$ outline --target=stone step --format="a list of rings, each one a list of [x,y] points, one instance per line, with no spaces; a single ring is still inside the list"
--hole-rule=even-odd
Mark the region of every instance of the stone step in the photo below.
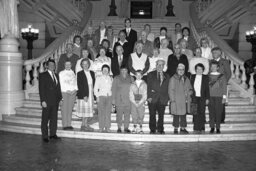
[[[252,113],[226,113],[226,121],[256,121],[256,114]],[[16,108],[17,114],[18,115],[29,117],[41,117],[42,113],[42,112],[41,108],[28,108],[23,107],[19,108]],[[165,114],[164,118],[165,120],[165,122],[172,122],[173,119],[172,118],[173,116],[169,114]],[[149,114],[147,113],[145,113],[144,120],[146,122],[150,121],[149,120]],[[111,120],[114,121],[116,120],[116,115],[117,114],[113,113],[111,115]],[[77,119],[76,113],[75,110],[72,114],[73,119]],[[187,115],[187,119],[188,121],[192,121],[192,115]],[[62,112],[58,111],[58,116],[60,120],[61,118],[61,113]],[[206,120],[209,120],[209,116],[210,115],[206,114]],[[158,115],[157,116],[158,118]],[[132,121],[132,118],[131,119]]]
[[[224,131],[220,134],[193,134],[183,135],[179,134],[175,136],[172,131],[166,131],[166,134],[164,135],[140,134],[118,134],[114,132],[109,133],[89,132],[82,132],[77,129],[73,131],[66,131],[59,129],[57,131],[57,135],[61,137],[73,138],[86,139],[111,140],[116,141],[128,141],[135,142],[139,145],[144,142],[199,142],[222,141],[241,141],[256,140],[256,130],[244,131],[227,131],[229,132]],[[31,134],[41,135],[41,130],[39,126],[34,126],[23,124],[7,123],[0,120],[0,130],[4,131],[20,133]]]
[[[41,123],[41,118],[37,117],[24,117],[15,115],[11,115],[9,116],[3,115],[3,121],[8,123],[12,123],[32,125],[38,125],[38,127]],[[221,125],[221,130],[226,131],[252,130],[256,130],[256,122],[226,122],[226,123]],[[75,128],[79,129],[81,125],[81,121],[79,120],[73,120],[72,122],[72,126]],[[173,127],[171,122],[169,122],[164,124],[165,130],[173,130]],[[149,132],[149,125],[148,123],[144,123],[143,126],[143,130],[147,132]],[[117,130],[117,123],[111,123],[111,130],[113,131]],[[189,122],[187,127],[188,131],[193,131],[193,124],[190,122]],[[90,126],[92,127],[96,130],[100,129],[99,128],[98,122],[95,123]],[[62,124],[61,121],[61,120],[58,120],[58,124],[60,128]],[[209,131],[208,124],[206,124],[206,131]],[[130,129],[132,129],[132,124],[130,124]]]
[[[244,104],[245,105],[239,104],[241,105],[236,104],[230,105],[232,104],[228,104],[226,107],[226,112],[231,113],[236,112],[241,113],[245,112],[247,113],[252,112],[256,112],[256,106],[252,105],[248,105]],[[40,108],[40,101],[38,100],[25,100],[24,103],[24,107],[31,108]],[[145,113],[147,113],[149,112],[148,107],[146,104],[145,109]],[[165,110],[165,113],[169,113],[169,107],[167,106]],[[208,113],[208,107],[206,107],[206,113]],[[73,110],[76,110],[76,103],[75,105]],[[231,103],[233,102],[228,102]],[[235,102],[238,103],[240,102]],[[248,102],[243,102],[246,103]],[[241,103],[243,103],[242,101]]]

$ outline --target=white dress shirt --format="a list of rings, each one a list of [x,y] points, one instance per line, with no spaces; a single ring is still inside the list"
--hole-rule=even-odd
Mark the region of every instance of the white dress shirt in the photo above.
[[[100,40],[99,44],[101,44],[102,40],[107,38],[105,35],[106,29],[101,30],[100,28]]]
[[[53,75],[53,72],[49,70],[47,70],[48,72],[51,76],[54,82],[54,78],[56,82],[56,84],[58,84],[58,81],[55,75],[54,73]]]
[[[196,75],[195,78],[194,85],[195,93],[196,97],[201,97],[201,89],[202,79],[202,75]]]

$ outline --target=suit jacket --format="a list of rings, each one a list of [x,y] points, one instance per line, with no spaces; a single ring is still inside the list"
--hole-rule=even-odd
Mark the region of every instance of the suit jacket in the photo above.
[[[157,77],[157,71],[153,71],[149,73],[148,72],[147,79],[148,86],[147,89],[147,94],[148,98],[152,98],[151,104],[152,103],[157,103],[158,100],[160,100],[160,103],[163,105],[167,105],[168,99],[169,101],[168,90],[168,86],[170,77],[169,76],[167,73],[164,73],[164,78],[163,82],[161,86],[160,85],[159,81]]]
[[[59,77],[56,73],[55,75],[55,79],[56,77],[58,82],[57,85],[54,82],[51,76],[47,70],[46,72],[40,73],[39,76],[39,92],[41,104],[42,102],[46,102],[47,105],[54,106],[59,105],[60,100],[61,102],[62,97],[59,79]]]
[[[128,42],[128,48],[129,46],[128,50],[129,56],[133,51],[135,43],[137,40],[137,32],[135,30],[131,29],[128,37],[128,32],[127,34],[126,29],[121,30],[124,31],[126,34],[126,39]]]
[[[122,65],[126,65],[127,67],[127,63],[124,58],[124,54],[123,57],[123,59],[120,67],[118,60],[118,55],[116,55],[118,54],[114,55],[111,61],[111,70],[113,74],[113,78],[114,77],[120,74],[120,68]]]
[[[125,42],[122,46],[124,51],[123,54],[124,58],[123,59],[124,64],[127,65],[128,65],[128,60],[130,55],[129,50],[129,46],[128,42]],[[122,45],[118,42],[116,42],[113,49],[113,56],[117,56],[116,49],[117,46]]]
[[[231,71],[229,61],[223,58],[220,58],[219,63],[219,72],[225,76],[227,82],[228,84],[228,82],[231,77]],[[210,61],[210,65],[211,67],[211,63],[213,60]]]
[[[89,88],[87,79],[86,75],[83,70],[81,72],[80,70],[77,74],[77,87],[78,85],[77,98],[80,99],[84,99],[84,97],[88,97],[89,95]],[[93,71],[90,71],[91,76],[93,81],[93,87],[95,83],[95,75]]]
[[[201,90],[201,97],[207,99],[211,98],[210,97],[209,86],[209,79],[208,75],[202,75]],[[191,75],[191,84],[193,88],[194,92],[193,94],[195,97],[195,92],[194,85],[196,74],[192,74],[194,75]]]

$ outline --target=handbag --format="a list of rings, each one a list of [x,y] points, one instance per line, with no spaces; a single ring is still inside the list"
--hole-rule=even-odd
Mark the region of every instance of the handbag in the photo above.
[[[142,95],[140,94],[134,94],[135,101],[140,101],[142,99]]]

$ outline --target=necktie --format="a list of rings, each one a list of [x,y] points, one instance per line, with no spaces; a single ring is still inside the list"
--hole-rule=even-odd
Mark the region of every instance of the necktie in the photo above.
[[[128,28],[127,31],[127,37],[129,37],[130,30]]]
[[[57,82],[54,75],[54,72],[52,72],[52,76],[54,84],[57,85]]]
[[[161,87],[163,80],[163,72],[159,72],[158,75],[159,79],[158,77],[160,84]]]

